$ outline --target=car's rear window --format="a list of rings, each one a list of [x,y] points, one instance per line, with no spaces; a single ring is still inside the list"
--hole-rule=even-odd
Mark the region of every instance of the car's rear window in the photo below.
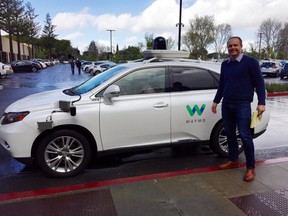
[[[265,62],[264,64],[263,62],[261,66],[264,67],[271,67],[275,65],[275,63],[271,62]]]

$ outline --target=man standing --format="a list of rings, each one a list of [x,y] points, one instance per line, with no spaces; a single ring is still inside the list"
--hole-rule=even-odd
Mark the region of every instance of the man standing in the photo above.
[[[246,160],[246,167],[247,169],[245,174],[243,180],[249,182],[254,180],[255,176],[255,162],[254,145],[250,128],[251,118],[251,103],[253,100],[254,90],[256,90],[258,101],[257,111],[259,116],[265,111],[265,95],[266,97],[264,80],[260,69],[259,62],[255,59],[242,54],[242,41],[240,37],[231,37],[227,43],[228,52],[230,57],[222,63],[219,86],[212,105],[211,109],[213,113],[217,113],[217,105],[223,97],[222,106],[222,116],[229,149],[229,161],[219,166],[220,169],[230,169],[239,167],[238,156],[238,145],[236,131],[236,127],[238,128],[239,134],[242,141]]]

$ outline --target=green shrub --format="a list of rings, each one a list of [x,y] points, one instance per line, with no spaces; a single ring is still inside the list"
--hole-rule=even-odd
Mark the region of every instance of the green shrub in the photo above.
[[[287,84],[271,83],[265,83],[266,89],[268,93],[277,92],[279,92],[288,91],[288,86]]]

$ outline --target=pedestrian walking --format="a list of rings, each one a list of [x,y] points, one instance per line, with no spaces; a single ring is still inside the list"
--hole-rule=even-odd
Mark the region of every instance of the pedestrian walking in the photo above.
[[[74,75],[75,66],[75,62],[73,58],[71,58],[69,63],[70,63],[72,75]]]
[[[217,105],[223,98],[222,105],[222,115],[225,132],[227,137],[229,152],[229,161],[220,165],[219,169],[230,169],[239,167],[238,156],[238,145],[236,131],[236,127],[238,128],[239,134],[242,141],[246,160],[246,171],[243,180],[249,182],[254,180],[255,176],[255,160],[254,145],[250,127],[251,119],[251,103],[253,100],[254,90],[256,91],[258,98],[258,104],[257,109],[259,117],[265,110],[265,95],[266,97],[264,80],[260,68],[259,63],[256,59],[243,54],[242,51],[242,38],[234,36],[230,38],[227,43],[229,57],[230,58],[221,63],[221,69],[219,86],[212,105],[211,109],[213,113],[217,113]]]
[[[81,74],[81,61],[77,58],[76,62],[76,66],[78,69],[78,74]]]

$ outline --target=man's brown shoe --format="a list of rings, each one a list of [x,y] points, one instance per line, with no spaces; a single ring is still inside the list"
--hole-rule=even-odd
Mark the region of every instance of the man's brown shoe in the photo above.
[[[238,168],[239,166],[239,162],[237,161],[229,161],[225,163],[224,163],[219,166],[219,169],[226,170],[224,169],[229,169]]]
[[[249,182],[253,181],[256,175],[255,173],[255,169],[247,169],[245,174],[243,180]]]

